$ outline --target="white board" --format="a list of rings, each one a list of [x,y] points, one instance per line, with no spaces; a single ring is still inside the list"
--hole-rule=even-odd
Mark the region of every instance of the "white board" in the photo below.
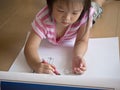
[[[73,83],[76,84],[74,81],[76,80],[78,84],[84,83],[95,86],[95,85],[104,86],[115,87],[120,89],[119,82],[120,84],[120,69],[119,50],[119,42],[118,37],[111,37],[109,38],[91,38],[89,42],[88,50],[85,56],[86,61],[87,65],[87,71],[82,75],[77,75],[77,76],[70,73],[71,71],[72,50],[73,49],[72,44],[69,44],[69,47],[62,47],[54,46],[50,44],[46,41],[42,42],[42,44],[38,51],[41,56],[49,62],[49,57],[51,57],[54,59],[52,63],[53,64],[57,67],[57,69],[61,74],[61,76],[55,76],[54,79],[60,81],[54,81],[57,82],[61,81],[59,79],[61,77],[65,79],[63,81],[62,79],[62,83],[68,82],[66,83],[72,83],[70,78],[74,78]],[[26,62],[25,57],[23,52],[24,46],[23,48],[17,57],[9,70],[9,72],[16,72],[27,73],[32,74],[33,71],[30,68]],[[43,76],[43,77],[45,76],[49,77],[49,75],[47,75],[41,74],[40,77]],[[83,81],[85,78],[85,81],[84,82],[80,82],[79,80]],[[90,80],[94,81],[91,83],[88,81]],[[102,81],[102,85],[100,82],[98,81]],[[38,75],[37,73],[36,75]],[[86,81],[87,79],[87,83]],[[47,82],[49,82],[48,80]]]

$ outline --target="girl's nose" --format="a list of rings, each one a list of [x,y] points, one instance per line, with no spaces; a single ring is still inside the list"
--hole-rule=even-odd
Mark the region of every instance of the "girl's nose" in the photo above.
[[[71,15],[69,14],[65,14],[63,19],[66,21],[70,21],[71,19]]]

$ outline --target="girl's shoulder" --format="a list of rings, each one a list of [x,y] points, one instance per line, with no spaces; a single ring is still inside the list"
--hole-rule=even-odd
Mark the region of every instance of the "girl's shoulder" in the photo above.
[[[93,15],[95,11],[96,10],[92,7],[90,7],[89,12],[89,17],[93,17]],[[83,17],[83,19],[88,17],[88,13],[86,11]]]
[[[39,11],[38,12],[36,15],[36,17],[40,17],[38,18],[42,17],[41,18],[48,14],[49,13],[48,6],[45,6]]]
[[[79,20],[71,26],[73,27],[71,28],[78,28],[82,25],[87,22],[88,15],[87,12],[86,12],[81,20]],[[90,7],[90,11],[89,16],[90,18],[93,17],[94,11],[95,11],[93,7]]]
[[[51,19],[51,15],[50,17],[48,6],[47,5],[43,7],[36,15],[36,20],[39,21],[37,22],[46,26],[50,26],[54,24],[53,23]]]

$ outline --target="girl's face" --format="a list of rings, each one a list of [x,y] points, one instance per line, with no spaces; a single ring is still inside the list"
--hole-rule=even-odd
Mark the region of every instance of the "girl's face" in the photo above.
[[[66,27],[71,24],[75,23],[79,18],[83,9],[83,5],[81,1],[81,3],[74,2],[76,3],[72,3],[66,4],[68,3],[61,2],[61,0],[57,0],[59,1],[56,1],[53,5],[52,15],[56,21],[56,23],[61,25],[62,26]]]

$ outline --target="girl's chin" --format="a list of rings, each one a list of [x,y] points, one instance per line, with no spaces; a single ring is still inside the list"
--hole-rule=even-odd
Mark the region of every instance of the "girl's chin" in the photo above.
[[[62,22],[61,24],[66,27],[70,25],[70,24]]]

